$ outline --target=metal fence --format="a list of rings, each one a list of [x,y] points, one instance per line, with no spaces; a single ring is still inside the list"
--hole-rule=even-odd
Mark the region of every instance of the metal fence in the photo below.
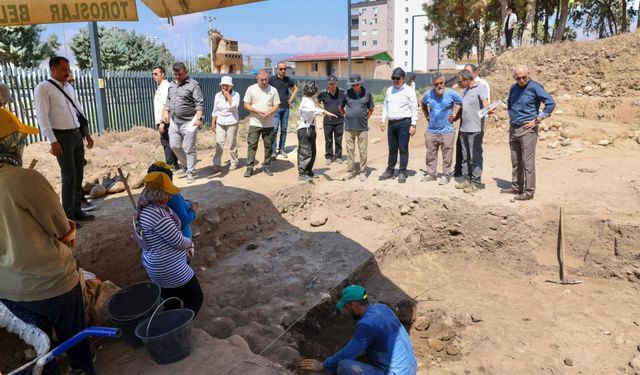
[[[128,131],[134,126],[154,127],[153,98],[157,87],[149,72],[105,72],[105,85],[108,119],[108,130],[113,131]],[[37,85],[49,77],[49,71],[45,69],[24,69],[0,64],[0,81],[7,84],[10,88],[14,100],[7,106],[24,123],[34,127],[38,126],[35,107],[34,92]],[[90,124],[91,131],[95,134],[99,133],[96,114],[97,113],[93,79],[90,70],[74,70],[74,87]],[[214,95],[218,92],[222,75],[205,73],[191,73],[190,76],[199,82],[203,90],[205,106],[205,117],[208,121],[213,108]],[[248,87],[256,82],[255,77],[247,75],[233,75],[234,88],[242,96]],[[371,94],[378,94],[391,85],[391,80],[367,80],[364,85]],[[324,82],[316,77],[296,77],[295,79],[300,82],[315,80],[324,88]],[[29,136],[29,143],[38,142],[44,140],[41,135]],[[240,118],[246,117],[249,113],[240,105]],[[340,78],[340,86],[346,88],[348,80]]]

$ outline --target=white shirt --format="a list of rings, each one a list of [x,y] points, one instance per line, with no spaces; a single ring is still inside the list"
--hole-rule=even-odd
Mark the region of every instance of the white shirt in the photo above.
[[[512,12],[511,15],[508,15],[505,21],[502,25],[503,25],[502,29],[504,30],[504,27],[506,23],[507,25],[507,29],[510,30],[514,29],[517,23],[517,16],[516,14]]]
[[[167,100],[170,83],[165,79],[159,84],[154,96],[154,107],[155,125],[159,124],[162,120],[163,110],[165,106]]]
[[[418,115],[418,105],[416,93],[410,86],[403,84],[403,86],[399,89],[394,86],[388,88],[385,96],[382,116],[382,120],[396,120],[406,118],[411,118],[411,125],[416,126]]]
[[[214,102],[214,106],[212,116],[216,118],[216,125],[233,125],[239,122],[239,116],[238,109],[240,101],[240,96],[238,92],[234,91],[231,93],[232,99],[231,105],[221,91],[215,95]]]
[[[324,113],[324,110],[316,106],[316,105],[312,98],[304,96],[301,101],[299,106],[299,110],[300,118],[298,125],[297,130],[310,127],[311,126],[315,126],[316,116]]]
[[[41,133],[47,140],[49,144],[57,142],[53,129],[60,130],[65,130],[76,129],[80,127],[77,117],[76,109],[73,106],[59,90],[50,82],[45,80],[37,85],[34,96],[35,97],[36,114]],[[82,107],[77,98],[73,86],[68,83],[63,84],[55,79],[50,78],[60,86],[74,102],[77,108],[83,113]]]
[[[487,91],[487,94],[489,102],[491,102],[491,96],[489,83],[484,79],[479,77],[476,77],[476,81],[481,85],[485,86]]]

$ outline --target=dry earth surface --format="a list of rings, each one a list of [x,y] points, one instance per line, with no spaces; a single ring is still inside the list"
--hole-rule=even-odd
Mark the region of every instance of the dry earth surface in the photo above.
[[[424,119],[420,119],[418,135],[411,139],[410,175],[406,184],[377,180],[386,165],[387,148],[384,135],[374,125],[370,133],[370,177],[343,181],[344,165],[323,165],[323,136],[318,137],[319,156],[314,170],[320,177],[311,183],[297,183],[295,146],[288,147],[289,158],[275,161],[273,178],[260,173],[243,179],[243,168],[213,176],[210,167],[212,134],[200,134],[198,181],[190,186],[177,179],[186,197],[200,201],[201,209],[195,227],[197,249],[193,264],[205,292],[204,306],[194,325],[194,352],[189,358],[171,366],[154,365],[143,349],[131,349],[119,342],[100,341],[96,366],[101,374],[213,373],[218,374],[277,374],[297,371],[294,364],[302,357],[326,358],[347,341],[354,323],[334,310],[331,300],[348,281],[365,284],[373,301],[390,304],[409,329],[422,374],[635,374],[629,363],[637,355],[640,342],[640,188],[640,64],[640,39],[637,33],[605,40],[511,50],[482,66],[496,99],[506,97],[513,64],[528,63],[533,77],[551,90],[559,103],[555,115],[543,123],[538,148],[538,188],[534,201],[514,203],[498,189],[509,186],[511,173],[505,108],[492,117],[485,136],[484,189],[469,196],[449,185],[420,182],[424,167]],[[98,200],[97,220],[81,227],[75,255],[83,267],[122,286],[146,278],[130,228],[131,205],[124,192]],[[99,137],[95,149],[88,152],[87,180],[100,179],[119,165],[136,179],[151,161],[162,156],[156,133],[140,127],[130,132]],[[584,281],[579,285],[564,286],[546,282],[558,278],[556,247],[559,206],[564,208],[569,278]],[[58,166],[42,144],[28,147],[24,159],[38,158],[38,167],[58,189]],[[246,146],[242,141],[239,155],[246,156]],[[290,134],[289,145],[298,143]]]

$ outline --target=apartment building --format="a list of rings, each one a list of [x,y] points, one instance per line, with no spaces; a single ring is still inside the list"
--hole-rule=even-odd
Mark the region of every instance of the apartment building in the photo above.
[[[393,58],[393,67],[400,67],[408,71],[423,72],[438,70],[455,69],[456,61],[446,58],[445,48],[449,42],[442,42],[440,46],[427,43],[425,38],[432,36],[424,29],[429,20],[423,9],[424,0],[365,0],[352,3],[351,8],[351,45],[352,51],[367,51],[386,50]]]

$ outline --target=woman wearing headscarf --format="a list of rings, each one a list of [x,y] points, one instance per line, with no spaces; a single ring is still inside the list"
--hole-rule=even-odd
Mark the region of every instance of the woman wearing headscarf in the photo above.
[[[320,114],[331,117],[337,117],[336,115],[317,106],[314,99],[318,93],[318,88],[315,81],[305,83],[303,90],[303,97],[299,106],[299,112],[300,118],[297,129],[298,143],[298,172],[300,181],[307,181],[312,179],[314,175],[313,170],[313,166],[316,156],[316,116]]]
[[[137,207],[134,213],[134,235],[142,250],[142,262],[150,279],[160,286],[162,298],[177,297],[183,301],[185,308],[191,309],[197,314],[202,304],[203,298],[202,290],[194,272],[188,263],[192,240],[181,233],[181,222],[177,215],[168,207],[168,203],[172,196],[177,195],[180,191],[164,172],[150,172],[144,178],[145,187],[140,195]]]
[[[0,107],[0,301],[17,317],[26,323],[37,327],[51,337],[54,330],[59,341],[65,341],[86,328],[84,308],[79,276],[70,247],[75,246],[75,223],[68,220],[57,195],[50,183],[36,170],[22,168],[22,156],[27,136],[38,134],[38,129],[24,125],[11,113]],[[67,351],[71,368],[69,374],[95,374],[89,344],[86,340]],[[43,374],[60,374],[56,362],[50,362],[43,370]]]

